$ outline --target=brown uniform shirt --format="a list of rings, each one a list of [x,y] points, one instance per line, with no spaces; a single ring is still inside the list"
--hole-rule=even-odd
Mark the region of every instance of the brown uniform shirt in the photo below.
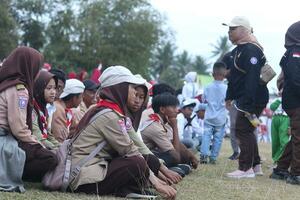
[[[55,101],[54,104],[56,108],[55,112],[53,113],[51,125],[51,129],[52,133],[57,141],[61,143],[68,138],[70,130],[73,129],[75,129],[77,125],[77,123],[74,117],[72,118],[70,127],[68,129],[67,125],[67,121],[66,110],[65,112],[66,107],[65,103],[61,100],[57,100],[59,101]]]
[[[163,120],[160,117],[160,121],[157,122],[155,121],[141,130],[141,132],[142,138],[147,147],[152,151],[165,152],[175,149],[172,143],[173,137],[173,131],[171,127],[167,124],[164,124]],[[150,120],[147,120],[143,123],[146,123]]]
[[[33,136],[26,123],[27,113],[27,107],[29,98],[28,91],[24,86],[19,84],[20,85],[10,87],[0,93],[0,127],[10,132],[19,140],[23,142],[37,143],[37,139]]]
[[[101,181],[105,178],[109,161],[110,160],[117,157],[129,157],[137,155],[141,155],[131,139],[130,138],[127,132],[125,121],[123,116],[111,110],[103,115],[97,117],[95,121],[88,125],[81,133],[76,140],[73,145],[72,152],[72,166],[74,166],[82,159],[89,155],[96,147],[100,143],[105,140],[107,143],[101,151],[92,159],[82,167],[80,172],[76,179],[70,184],[71,189],[75,190],[79,185],[87,184],[92,183],[96,183]]]
[[[80,104],[77,108],[73,108],[72,110],[74,115],[74,119],[79,122],[84,115],[88,110],[88,109],[83,101],[82,100]]]

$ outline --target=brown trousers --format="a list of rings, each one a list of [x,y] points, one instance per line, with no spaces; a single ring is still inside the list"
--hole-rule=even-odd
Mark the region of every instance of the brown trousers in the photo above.
[[[239,170],[246,171],[251,168],[258,164],[260,164],[260,159],[256,137],[254,133],[255,129],[246,117],[244,113],[240,111],[237,112],[236,123],[236,138],[237,138],[240,149],[239,162]],[[262,107],[257,107],[255,110],[256,117],[260,115],[263,109]]]
[[[108,170],[105,178],[103,181],[96,183],[81,185],[74,192],[81,192],[89,194],[109,195],[110,194],[123,197],[127,195],[128,193],[132,192],[143,193],[143,190],[147,184],[149,176],[149,168],[148,168],[144,158],[137,156],[122,158],[116,158],[111,161],[108,166]]]
[[[288,170],[290,166],[290,173],[293,175],[299,176],[300,174],[300,108],[298,108],[294,109],[286,110],[286,112],[290,118],[291,134],[291,139],[286,146],[284,151],[277,163],[277,168],[283,170]]]
[[[32,181],[41,181],[42,177],[44,176],[46,172],[53,169],[57,166],[58,162],[58,160],[55,154],[49,150],[44,148],[39,144],[32,144],[21,142],[19,142],[19,147],[25,151],[26,157],[24,169],[23,174],[23,180]]]

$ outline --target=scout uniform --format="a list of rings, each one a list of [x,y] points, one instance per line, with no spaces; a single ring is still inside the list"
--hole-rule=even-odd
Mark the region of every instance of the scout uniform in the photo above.
[[[48,148],[53,149],[59,146],[59,142],[56,140],[51,132],[51,130],[49,126],[45,128],[47,128],[47,133],[45,134],[43,134],[39,126],[38,121],[38,116],[35,109],[34,111],[33,109],[32,114],[32,133],[37,137],[38,141],[40,141],[44,146]]]
[[[149,118],[142,126],[141,131],[142,137],[144,142],[149,149],[153,152],[163,153],[171,150],[175,150],[175,149],[172,143],[173,137],[173,131],[171,127],[167,124],[164,124],[164,123],[162,119],[159,115],[155,114],[158,118],[154,120]]]
[[[38,143],[37,139],[32,135],[26,123],[27,111],[27,106],[29,98],[28,91],[22,83],[17,85],[9,88],[0,93],[0,128],[10,132],[19,140],[23,142],[34,143]]]
[[[74,165],[87,156],[95,149],[98,144],[105,140],[108,142],[101,151],[82,168],[79,174],[76,178],[70,185],[71,190],[75,190],[81,185],[100,182],[104,180],[106,176],[108,168],[109,162],[110,161],[117,157],[143,156],[139,153],[138,149],[130,138],[127,132],[125,118],[124,116],[112,110],[107,112],[100,116],[93,122],[84,129],[73,144],[72,153],[72,165]]]
[[[73,114],[75,120],[79,122],[84,115],[88,110],[87,106],[85,104],[83,100],[77,108],[73,108],[72,110]]]
[[[56,111],[53,113],[51,129],[52,129],[52,133],[57,141],[61,143],[68,138],[70,130],[76,128],[76,124],[78,123],[74,118],[74,116],[72,112],[72,109],[67,109],[65,103],[61,100],[59,100],[54,102],[55,108],[56,106]]]

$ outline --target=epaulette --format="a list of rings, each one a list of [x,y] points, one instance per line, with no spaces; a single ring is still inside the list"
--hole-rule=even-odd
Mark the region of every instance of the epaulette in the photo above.
[[[21,90],[25,90],[27,88],[22,84],[18,84],[17,83],[16,88],[18,91]]]

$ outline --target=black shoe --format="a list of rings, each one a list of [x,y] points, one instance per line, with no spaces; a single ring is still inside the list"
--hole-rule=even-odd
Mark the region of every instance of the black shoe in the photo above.
[[[273,168],[273,171],[271,175],[270,176],[271,179],[282,180],[286,180],[290,175],[288,171],[286,170],[282,170],[277,168]]]
[[[200,158],[200,164],[207,164],[208,162],[208,156],[205,156],[201,155]]]
[[[187,164],[179,164],[175,167],[178,167],[184,171],[185,175],[188,175],[189,174],[191,170],[191,166]]]
[[[185,173],[181,168],[176,166],[177,167],[172,167],[168,169],[171,170],[179,174],[182,178],[185,177]]]
[[[239,153],[238,152],[234,152],[228,159],[233,160],[237,160],[239,156]]]
[[[291,175],[287,177],[289,178],[286,179],[286,183],[290,184],[299,185],[300,185],[300,176]]]

